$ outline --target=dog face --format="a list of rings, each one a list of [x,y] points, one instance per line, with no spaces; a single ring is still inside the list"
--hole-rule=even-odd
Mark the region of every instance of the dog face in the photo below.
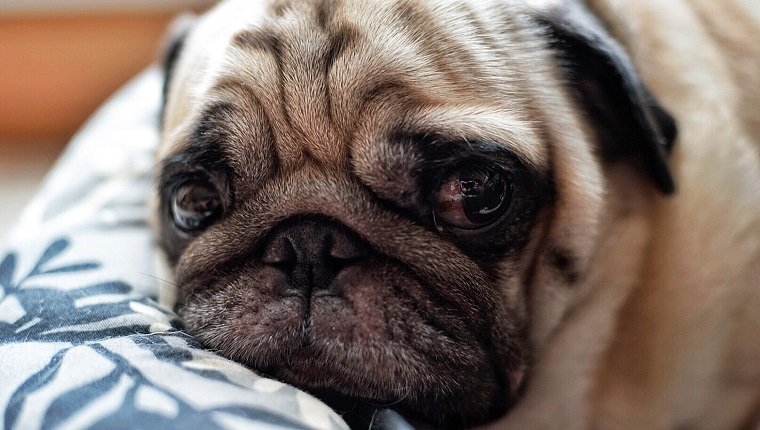
[[[625,57],[593,19],[574,3],[537,5],[495,1],[452,2],[430,1],[225,2],[200,19],[170,52],[159,179],[161,243],[176,271],[187,328],[207,346],[253,368],[326,397],[336,396],[389,405],[423,421],[456,426],[480,423],[502,414],[516,398],[529,362],[529,351],[561,318],[563,301],[545,297],[565,297],[582,278],[603,212],[604,165],[623,160],[643,168],[665,192],[673,188],[663,158],[673,124],[636,78]]]

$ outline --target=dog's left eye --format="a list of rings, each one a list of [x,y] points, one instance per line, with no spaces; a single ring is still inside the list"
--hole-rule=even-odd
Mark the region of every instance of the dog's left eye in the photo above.
[[[175,225],[181,230],[187,232],[197,232],[206,228],[219,217],[222,211],[222,207],[221,198],[217,189],[211,183],[201,180],[188,182],[178,187],[174,194],[172,204],[172,215]]]
[[[453,172],[443,181],[434,197],[434,208],[436,221],[442,221],[451,226],[466,229],[477,229],[491,224],[498,220],[510,205],[513,188],[511,175],[509,171],[499,165],[487,168],[461,168]]]

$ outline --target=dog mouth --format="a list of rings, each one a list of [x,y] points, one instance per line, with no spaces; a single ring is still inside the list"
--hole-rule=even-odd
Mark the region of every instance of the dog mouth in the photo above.
[[[309,296],[272,294],[249,286],[269,282],[271,292],[279,289],[265,267],[248,276],[239,276],[223,289],[191,296],[181,312],[189,331],[205,345],[259,372],[303,389],[319,398],[344,416],[349,424],[364,427],[377,409],[393,409],[405,416],[441,427],[460,427],[486,422],[503,414],[516,397],[519,385],[510,375],[522,369],[521,355],[518,350],[506,359],[494,355],[483,333],[473,328],[451,304],[439,303],[428,296],[429,287],[392,262],[370,261],[345,268],[335,279],[341,284],[340,294],[323,292]]]
[[[518,383],[513,376],[525,363],[518,330],[488,300],[490,287],[482,283],[483,297],[464,296],[462,291],[478,292],[442,278],[434,285],[400,262],[378,253],[352,231],[335,221],[307,218],[284,223],[273,229],[250,260],[238,259],[213,274],[182,280],[183,288],[190,293],[181,312],[189,332],[207,346],[251,368],[315,394],[341,412],[363,416],[377,408],[391,408],[407,416],[442,427],[462,427],[486,422],[504,413],[516,396]]]

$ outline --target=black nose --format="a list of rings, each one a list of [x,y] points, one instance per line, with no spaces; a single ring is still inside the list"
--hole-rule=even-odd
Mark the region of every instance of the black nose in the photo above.
[[[282,290],[283,295],[298,295],[307,297],[318,291],[327,291],[336,292],[340,288],[332,285],[335,277],[344,267],[366,257],[370,248],[357,234],[341,224],[330,220],[307,218],[287,221],[273,230],[265,241],[261,258],[263,263],[277,268],[287,275],[288,283]]]

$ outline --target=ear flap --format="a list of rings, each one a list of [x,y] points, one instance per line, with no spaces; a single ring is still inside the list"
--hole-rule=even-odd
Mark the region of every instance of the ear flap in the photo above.
[[[569,86],[574,90],[579,102],[597,131],[602,155],[607,160],[629,159],[640,165],[663,193],[668,194],[675,192],[675,185],[666,160],[677,136],[676,122],[663,108],[640,80],[630,60],[623,50],[604,29],[601,23],[584,7],[573,1],[540,16],[539,21],[548,31],[551,43],[566,71],[565,75]]]
[[[194,25],[196,20],[196,16],[189,14],[184,14],[174,19],[169,27],[162,51],[163,53],[161,62],[164,74],[164,79],[162,93],[161,121],[163,122],[164,112],[172,79],[175,66],[183,48],[187,37]]]

